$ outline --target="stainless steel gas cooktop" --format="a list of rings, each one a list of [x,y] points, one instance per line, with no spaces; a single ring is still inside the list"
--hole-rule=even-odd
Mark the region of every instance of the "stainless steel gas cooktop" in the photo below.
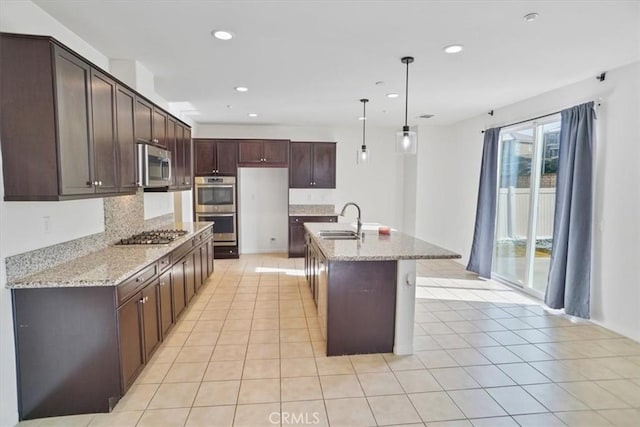
[[[172,243],[177,238],[187,234],[187,231],[183,230],[168,230],[163,229],[159,230],[155,230],[142,232],[129,237],[122,239],[115,243],[115,245],[159,245]]]

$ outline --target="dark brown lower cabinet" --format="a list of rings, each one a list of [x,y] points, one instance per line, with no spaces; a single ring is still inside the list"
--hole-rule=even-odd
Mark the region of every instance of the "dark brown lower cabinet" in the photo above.
[[[145,362],[150,359],[152,355],[158,347],[162,339],[160,320],[159,280],[157,280],[146,287],[142,292],[142,297],[141,301],[142,307],[142,317],[144,336]]]
[[[289,258],[298,257],[305,257],[305,242],[304,235],[305,237],[304,222],[337,222],[337,216],[289,216],[289,238],[288,253]]]
[[[172,268],[171,280],[173,303],[173,318],[175,322],[182,313],[186,305],[185,290],[185,275],[184,273],[185,269],[183,260],[176,262]]]
[[[140,312],[141,298],[141,293],[138,293],[126,303],[121,306],[118,310],[118,326],[120,342],[121,375],[122,383],[122,393],[124,394],[144,367],[145,359],[144,343],[142,339],[143,333],[142,317]]]
[[[204,282],[208,276],[209,248],[213,248],[213,235],[209,229],[184,244],[160,260],[142,268],[133,276],[114,287],[72,287],[12,289],[14,315],[20,420],[87,413],[110,412],[133,383],[155,352],[178,316],[182,313],[196,291],[195,284]]]
[[[171,269],[162,274],[159,279],[160,316],[161,331],[162,339],[164,339],[174,323],[173,320],[173,303],[171,281]]]
[[[194,252],[192,252],[186,256],[183,262],[184,268],[184,276],[185,292],[186,302],[189,303],[195,294],[196,289],[195,270],[195,256]]]

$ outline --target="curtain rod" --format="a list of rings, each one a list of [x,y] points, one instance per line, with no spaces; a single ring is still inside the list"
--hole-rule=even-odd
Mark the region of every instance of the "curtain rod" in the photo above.
[[[561,110],[542,115],[532,118],[501,126],[500,125],[501,128],[513,126],[531,121],[532,121],[543,118],[561,113],[564,110]],[[600,106],[602,102],[596,102],[595,106]],[[481,133],[485,133],[485,130],[482,130]]]
[[[532,118],[524,120],[509,124],[501,126],[500,125],[501,128],[513,126],[531,121],[532,121],[543,118],[561,113],[562,110],[558,111],[557,111],[539,116]],[[482,130],[481,133],[485,133],[485,130]]]

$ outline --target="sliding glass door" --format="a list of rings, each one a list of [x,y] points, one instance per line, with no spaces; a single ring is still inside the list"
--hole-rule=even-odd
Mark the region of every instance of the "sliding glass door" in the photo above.
[[[538,295],[545,292],[548,273],[552,239],[558,147],[558,138],[560,126],[560,116],[552,116],[543,121],[529,122],[501,130],[496,223],[496,230],[492,276],[529,289]]]

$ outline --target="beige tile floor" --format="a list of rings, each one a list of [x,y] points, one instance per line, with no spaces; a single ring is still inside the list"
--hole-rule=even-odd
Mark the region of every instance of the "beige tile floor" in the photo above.
[[[85,415],[20,422],[19,426],[271,426],[275,425],[352,426],[398,425],[433,426],[640,426],[640,344],[586,321],[575,321],[545,311],[536,300],[497,282],[480,280],[453,261],[419,261],[414,355],[401,357],[391,354],[327,357],[312,299],[303,275],[303,260],[290,260],[281,255],[242,256],[239,260],[216,260],[215,271],[125,397],[111,414]]]

